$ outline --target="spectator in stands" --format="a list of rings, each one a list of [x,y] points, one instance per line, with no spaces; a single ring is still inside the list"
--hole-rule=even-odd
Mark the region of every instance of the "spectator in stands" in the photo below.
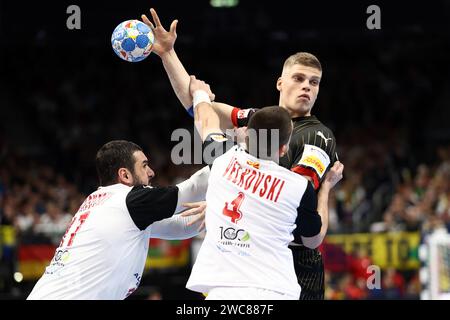
[[[72,218],[71,214],[63,212],[60,206],[53,200],[49,200],[46,204],[46,211],[41,217],[39,223],[35,226],[35,231],[45,236],[50,240],[53,245],[58,245],[68,226]]]

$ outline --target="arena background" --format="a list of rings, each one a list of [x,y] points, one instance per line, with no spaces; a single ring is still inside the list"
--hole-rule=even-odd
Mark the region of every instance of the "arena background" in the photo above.
[[[279,101],[275,83],[285,58],[296,51],[307,51],[319,56],[324,70],[320,93],[312,113],[333,130],[337,139],[339,159],[345,164],[344,179],[333,194],[331,201],[329,236],[322,248],[326,266],[326,299],[419,299],[428,286],[427,279],[419,276],[424,264],[419,257],[419,248],[428,234],[450,230],[450,77],[450,1],[439,0],[420,5],[404,1],[287,1],[265,2],[240,0],[234,8],[213,8],[208,1],[139,1],[127,2],[89,1],[39,1],[31,3],[7,0],[0,2],[0,74],[1,78],[0,95],[0,299],[24,299],[50,259],[65,228],[85,196],[97,187],[94,163],[95,152],[102,144],[113,139],[131,140],[143,146],[157,174],[153,185],[169,185],[187,177],[199,167],[187,165],[176,166],[170,161],[171,133],[176,128],[192,128],[192,120],[182,109],[172,90],[159,58],[153,54],[142,62],[133,64],[120,60],[111,50],[110,37],[116,25],[125,20],[137,18],[154,6],[166,28],[174,18],[179,19],[176,50],[189,72],[210,83],[218,100],[244,107],[272,105]],[[187,241],[152,241],[147,268],[140,288],[129,299],[202,299],[184,288],[191,267],[192,257],[201,242],[201,237]],[[368,290],[366,283],[368,265],[378,265],[382,272],[382,289]],[[71,3],[81,7],[81,30],[68,30],[66,9]],[[381,30],[368,30],[366,9],[371,3],[381,7]],[[449,289],[449,277],[442,286]]]

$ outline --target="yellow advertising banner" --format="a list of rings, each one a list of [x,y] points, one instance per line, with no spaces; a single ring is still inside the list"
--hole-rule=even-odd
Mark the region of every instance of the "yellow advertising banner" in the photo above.
[[[396,233],[370,234],[351,234],[329,235],[325,238],[327,243],[340,246],[347,254],[356,254],[362,250],[366,255],[372,259],[373,264],[377,265],[381,268],[387,268],[392,267],[401,270],[411,270],[420,268],[420,260],[418,256],[418,250],[420,242],[420,232],[394,232]]]
[[[16,233],[14,227],[9,225],[2,225],[4,226],[0,226],[0,243],[1,243],[5,246],[14,246],[16,242]]]
[[[0,259],[3,255],[3,251],[5,248],[3,247],[14,247],[16,243],[16,234],[15,230],[13,226],[6,225],[2,225],[1,227],[0,225]]]

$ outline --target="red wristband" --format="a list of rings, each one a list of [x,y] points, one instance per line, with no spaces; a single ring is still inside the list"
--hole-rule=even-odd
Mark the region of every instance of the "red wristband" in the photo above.
[[[233,107],[231,114],[231,120],[232,122],[234,127],[238,127],[237,116],[238,112],[242,109],[236,108],[238,107]]]

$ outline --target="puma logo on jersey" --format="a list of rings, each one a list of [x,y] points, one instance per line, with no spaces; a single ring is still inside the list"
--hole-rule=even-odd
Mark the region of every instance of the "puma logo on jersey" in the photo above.
[[[322,138],[325,142],[326,148],[327,146],[328,140],[332,140],[332,138],[326,138],[322,132],[320,131],[319,131],[315,134]]]

